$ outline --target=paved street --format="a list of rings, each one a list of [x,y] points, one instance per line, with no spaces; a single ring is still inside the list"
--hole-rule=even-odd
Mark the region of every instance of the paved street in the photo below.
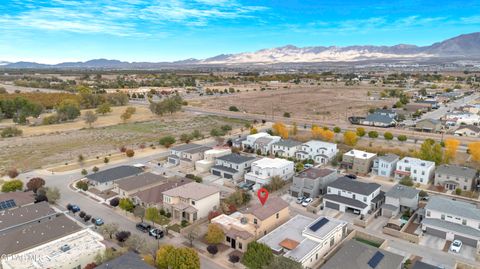
[[[471,102],[477,98],[480,97],[480,93],[475,93],[473,94],[459,99],[445,105],[442,104],[438,109],[425,113],[422,117],[422,119],[429,118],[433,119],[437,119],[437,120],[444,116],[449,111],[451,111],[457,108],[467,104]]]

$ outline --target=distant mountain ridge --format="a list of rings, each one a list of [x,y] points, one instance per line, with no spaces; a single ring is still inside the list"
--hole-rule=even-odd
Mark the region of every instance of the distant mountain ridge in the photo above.
[[[32,62],[22,62],[10,63],[0,61],[0,68],[40,68],[78,69],[152,69],[166,67],[173,67],[211,65],[240,65],[251,64],[255,65],[301,63],[328,63],[339,62],[352,63],[366,61],[382,62],[387,61],[404,61],[413,62],[429,60],[444,62],[450,62],[458,60],[480,60],[480,31],[455,37],[427,46],[419,46],[404,44],[392,46],[350,46],[344,47],[330,46],[298,47],[291,45],[275,48],[235,54],[222,54],[202,60],[193,59],[171,62],[126,62],[117,60],[97,59],[81,62],[68,62],[52,65],[43,64]]]

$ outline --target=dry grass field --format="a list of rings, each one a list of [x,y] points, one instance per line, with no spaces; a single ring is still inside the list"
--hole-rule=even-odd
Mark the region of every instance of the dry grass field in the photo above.
[[[110,153],[116,153],[121,146],[134,148],[143,143],[148,146],[152,144],[158,146],[158,139],[165,135],[179,136],[183,133],[189,133],[196,129],[207,135],[212,128],[227,124],[235,128],[244,127],[245,121],[214,116],[197,116],[187,113],[177,113],[171,116],[158,117],[154,115],[155,120],[140,122],[131,122],[124,124],[119,124],[101,127],[78,129],[73,128],[69,130],[66,128],[60,129],[56,132],[50,132],[39,135],[4,139],[0,139],[0,175],[3,170],[13,167],[17,167],[22,170],[36,168],[50,164],[76,161],[78,155],[82,154],[87,158],[102,158]],[[83,121],[79,124],[85,127]]]
[[[312,120],[346,122],[349,116],[364,116],[369,108],[376,107],[391,106],[395,101],[394,99],[384,100],[372,100],[366,95],[370,91],[374,96],[376,91],[380,91],[384,89],[366,85],[356,86],[323,85],[325,86],[306,87],[272,90],[243,92],[234,95],[213,97],[212,98],[189,101],[190,105],[208,108],[224,109],[227,110],[231,106],[235,106],[241,111],[269,116],[279,116],[286,112],[290,113],[291,117]]]

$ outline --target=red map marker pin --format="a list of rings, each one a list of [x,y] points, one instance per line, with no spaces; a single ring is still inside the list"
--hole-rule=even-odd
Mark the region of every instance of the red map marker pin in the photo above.
[[[263,188],[260,188],[257,192],[258,199],[259,199],[262,205],[263,206],[267,200],[268,198],[269,193],[268,193],[267,189]]]

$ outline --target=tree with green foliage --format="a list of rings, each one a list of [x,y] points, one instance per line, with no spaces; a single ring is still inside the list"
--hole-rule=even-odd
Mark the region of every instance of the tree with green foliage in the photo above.
[[[284,187],[286,183],[286,181],[282,179],[282,178],[278,176],[273,176],[275,177],[272,177],[269,183],[265,185],[264,184],[264,188],[271,192],[273,192],[280,189]]]
[[[124,210],[129,212],[133,212],[134,207],[135,207],[133,203],[130,199],[126,198],[122,198],[119,203],[119,207]]]
[[[223,230],[219,225],[215,224],[211,223],[213,224],[209,224],[207,234],[206,232],[205,238],[206,242],[210,244],[219,244],[223,242],[225,237],[224,231]]]
[[[362,137],[365,136],[366,132],[364,128],[363,127],[359,127],[357,128],[356,129],[356,133],[358,137]]]
[[[200,260],[198,254],[194,249],[185,247],[176,248],[171,245],[163,245],[157,251],[155,264],[158,269],[200,269]]]
[[[103,103],[97,107],[96,112],[96,113],[104,115],[108,113],[112,112],[111,106],[110,103],[106,102]]]
[[[240,111],[239,110],[236,106],[230,106],[229,109],[229,111],[236,112]]]
[[[280,255],[279,256],[275,256],[273,260],[270,264],[265,267],[262,268],[266,269],[303,269],[303,268],[302,264],[287,257]]]
[[[70,99],[66,99],[61,102],[56,108],[59,119],[62,121],[72,120],[80,116],[80,107],[79,103],[75,100]]]
[[[152,225],[157,221],[160,219],[160,215],[158,209],[154,207],[148,207],[145,211],[145,219],[152,222]]]
[[[151,101],[150,104],[150,109],[154,114],[162,116],[166,113],[168,113],[172,114],[181,110],[183,103],[183,99],[178,95],[173,96],[175,97],[169,97],[159,102],[155,102]]]
[[[89,187],[87,182],[86,182],[82,180],[80,181],[78,181],[75,186],[79,189],[84,190],[82,191],[87,191]]]
[[[336,133],[340,133],[341,132],[341,128],[337,126],[336,125],[333,129],[334,132]]]
[[[11,180],[3,183],[1,190],[3,192],[10,192],[21,191],[23,188],[23,182],[20,180]]]
[[[302,162],[298,162],[297,164],[296,162],[295,168],[296,172],[300,172],[300,171],[304,170],[304,164]]]
[[[368,136],[373,139],[378,138],[378,132],[376,131],[370,131],[369,133],[368,131]]]
[[[191,133],[191,137],[195,139],[199,139],[203,137],[202,133],[198,130],[197,129],[195,130]]]
[[[0,135],[2,138],[6,138],[20,136],[24,133],[23,132],[22,130],[15,127],[7,127],[3,129],[2,130],[0,134]]]
[[[407,136],[405,135],[398,135],[397,138],[398,141],[403,142],[407,141]]]
[[[417,157],[423,160],[431,161],[435,162],[436,165],[441,164],[444,159],[443,156],[443,152],[442,148],[440,144],[431,139],[426,139],[423,144],[422,144]]]
[[[184,133],[180,135],[180,141],[187,144],[192,140],[192,136],[190,134]]]
[[[394,137],[392,133],[390,132],[385,132],[384,135],[384,139],[387,140],[392,140]]]
[[[414,184],[413,180],[410,177],[406,176],[399,180],[399,184],[406,186],[412,187]]]
[[[45,195],[47,198],[49,203],[51,204],[55,204],[58,199],[60,199],[61,194],[60,193],[59,189],[56,187],[46,187],[45,190]]]
[[[91,111],[87,111],[84,116],[84,120],[89,126],[91,128],[93,123],[98,119],[98,117],[95,113]]]
[[[166,148],[168,148],[176,142],[175,138],[172,136],[168,135],[163,137],[159,140],[159,144],[165,147]]]
[[[261,269],[273,262],[274,256],[270,247],[264,244],[254,241],[248,244],[247,250],[243,256],[242,262],[247,268],[252,269]]]
[[[234,205],[237,207],[239,207],[247,204],[251,199],[251,195],[247,192],[243,190],[237,190],[231,194],[227,197],[225,201],[229,204]]]

